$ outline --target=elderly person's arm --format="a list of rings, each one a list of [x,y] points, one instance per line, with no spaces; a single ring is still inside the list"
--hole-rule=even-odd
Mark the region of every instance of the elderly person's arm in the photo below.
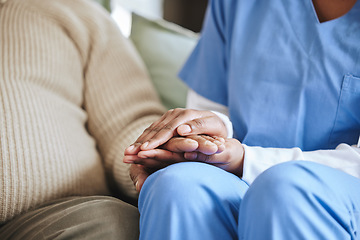
[[[129,176],[129,165],[122,163],[124,149],[130,145],[141,133],[142,131],[158,118],[162,114],[164,110],[156,94],[142,61],[130,41],[122,36],[116,25],[107,18],[88,19],[88,24],[94,25],[93,32],[89,33],[91,37],[87,47],[91,49],[90,53],[87,57],[85,67],[84,107],[88,115],[88,130],[95,139],[100,153],[104,161],[106,171],[111,182],[115,183],[115,187],[128,197],[136,198],[136,192]]]

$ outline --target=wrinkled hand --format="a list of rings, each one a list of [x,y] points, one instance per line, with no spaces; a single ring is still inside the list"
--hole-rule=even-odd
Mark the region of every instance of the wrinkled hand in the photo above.
[[[137,192],[141,190],[143,184],[148,176],[153,172],[174,163],[184,161],[199,161],[196,159],[201,159],[206,160],[205,157],[206,156],[224,151],[225,141],[224,139],[227,135],[227,130],[222,120],[215,114],[210,111],[202,111],[178,108],[170,110],[162,116],[159,120],[155,122],[143,132],[135,142],[125,150],[123,162],[128,163],[132,163],[130,170],[130,175],[136,187]],[[174,136],[188,136],[198,134],[206,134],[210,136],[220,136],[207,139],[203,137],[196,140],[187,138],[177,138]],[[154,149],[160,146],[163,148]],[[150,151],[155,150],[155,153]],[[163,161],[164,158],[168,161]],[[152,156],[155,158],[148,158]]]
[[[169,142],[164,145],[159,157],[157,157],[158,152],[151,152],[153,150],[141,151],[137,154],[125,154],[123,162],[132,164],[130,168],[130,176],[138,192],[140,191],[145,181],[149,175],[157,170],[165,167],[176,162],[187,161],[184,157],[184,152],[189,152],[197,151],[204,154],[212,154],[223,151],[225,139],[221,138],[214,138],[206,136],[192,136],[187,138],[181,137],[175,137],[169,140]],[[154,155],[154,159],[150,158]],[[169,150],[175,151],[173,152],[169,151]],[[163,159],[167,159],[164,162]]]
[[[143,132],[135,142],[135,143],[125,150],[125,154],[136,154],[141,150],[147,150],[154,149],[165,143],[173,137],[176,136],[186,136],[200,134],[205,134],[211,136],[216,136],[224,138],[227,137],[227,130],[222,120],[217,115],[210,111],[203,111],[177,108],[170,110],[166,113]]]
[[[135,186],[137,192],[140,192],[142,187],[144,183],[147,178],[152,172],[151,170],[142,165],[134,164],[132,164],[130,168],[130,176]]]
[[[160,148],[141,151],[136,155],[126,155],[124,158],[124,162],[129,163],[135,163],[153,169],[159,169],[178,162],[186,162],[191,161],[204,162],[219,167],[240,177],[242,176],[244,153],[244,149],[242,145],[238,140],[234,139],[213,138],[208,136],[200,135],[194,135],[196,136],[180,137],[175,137],[170,140]]]
[[[151,159],[152,154],[157,154],[157,152],[146,151],[136,152],[136,154],[125,154],[123,161],[126,163],[131,163],[130,172],[130,176],[137,190],[139,193],[146,179],[154,172],[159,169],[167,166],[174,163],[184,161],[184,152],[189,152],[198,151],[205,154],[212,154],[220,152],[224,149],[224,144],[225,140],[222,138],[214,138],[206,136],[192,136],[188,138],[181,137],[183,138],[176,137],[172,138],[169,142],[162,146],[164,149],[173,150],[174,152],[167,151],[163,150],[162,154],[166,154],[157,158]],[[166,161],[162,161],[165,157]]]

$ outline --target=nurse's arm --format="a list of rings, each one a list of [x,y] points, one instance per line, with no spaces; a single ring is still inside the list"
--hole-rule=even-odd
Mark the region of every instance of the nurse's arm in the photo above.
[[[355,145],[351,146],[346,144],[341,144],[336,147],[336,149],[331,150],[303,151],[298,148],[284,149],[286,148],[271,148],[253,147],[242,144],[244,148],[244,153],[243,172],[242,179],[251,184],[257,176],[267,169],[277,164],[289,161],[310,161],[325,165],[342,171],[358,178],[360,178],[360,138],[357,146]],[[189,92],[188,99],[188,107],[196,109],[213,109],[214,105],[217,111],[226,114],[228,109],[226,107],[215,103],[198,95],[194,92]],[[232,126],[230,120],[227,118],[223,118],[223,120],[227,126]]]
[[[245,154],[244,159],[243,174],[243,178],[249,185],[255,180],[257,176],[267,169],[277,164],[289,161],[309,161],[325,165],[342,171],[355,177],[360,178],[360,149],[355,145],[351,146],[347,144],[341,144],[336,147],[336,149],[330,150],[302,151],[298,148],[284,149],[286,148],[267,148],[247,146],[243,144]]]

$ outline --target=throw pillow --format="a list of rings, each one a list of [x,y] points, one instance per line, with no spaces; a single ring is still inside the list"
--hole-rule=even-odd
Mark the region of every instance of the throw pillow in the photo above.
[[[145,63],[155,87],[165,107],[169,109],[179,107],[185,107],[187,91],[187,87],[177,76],[178,73],[193,49],[198,39],[198,35],[175,24],[166,21],[162,19],[158,19],[154,20],[146,18],[134,13],[132,15],[132,28],[130,37]]]

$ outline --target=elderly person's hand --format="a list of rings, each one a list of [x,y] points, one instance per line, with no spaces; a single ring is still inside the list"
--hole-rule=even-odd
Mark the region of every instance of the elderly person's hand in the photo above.
[[[139,192],[145,180],[152,172],[178,162],[186,162],[191,161],[202,162],[216,166],[234,174],[240,177],[242,176],[244,154],[244,150],[241,143],[235,139],[225,139],[217,137],[213,137],[202,135],[191,135],[193,136],[181,137],[173,137],[165,144],[159,148],[141,151],[135,155],[125,155],[124,160],[125,163],[131,163],[139,169],[147,169],[147,171],[144,170],[139,177],[132,177]],[[131,174],[134,176],[139,173],[138,169]]]
[[[136,154],[141,150],[147,150],[154,149],[167,142],[171,138],[175,136],[186,136],[200,134],[225,138],[227,137],[227,130],[222,120],[217,115],[210,111],[203,111],[177,108],[170,110],[166,113],[157,121],[147,128],[132,145],[125,150],[125,154]]]

